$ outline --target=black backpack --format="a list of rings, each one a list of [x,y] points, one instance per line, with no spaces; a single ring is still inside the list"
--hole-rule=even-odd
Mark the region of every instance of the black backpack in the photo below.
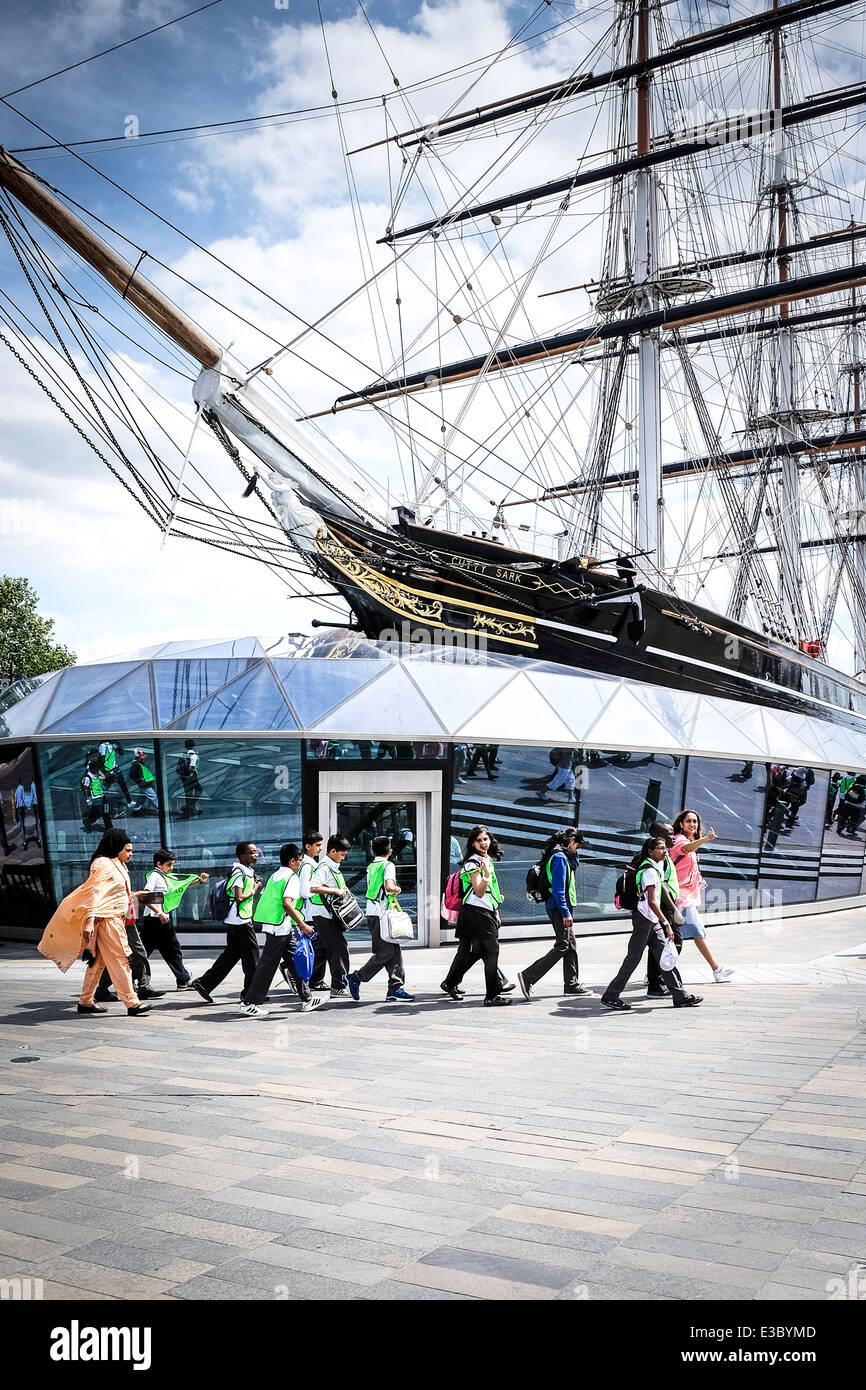
[[[532,865],[526,875],[526,895],[532,901],[540,904],[545,902],[550,895],[549,892],[543,863],[539,862]]]
[[[643,864],[636,867],[632,864],[628,864],[616,880],[614,901],[614,905],[618,910],[632,912],[637,908],[639,896],[637,882],[637,871]]]
[[[192,764],[189,755],[186,754],[177,759],[177,771],[182,780],[189,777],[192,771]]]

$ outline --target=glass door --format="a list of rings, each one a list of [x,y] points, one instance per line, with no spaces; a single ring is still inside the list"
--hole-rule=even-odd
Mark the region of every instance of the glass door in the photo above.
[[[373,841],[379,836],[389,835],[392,845],[391,857],[397,872],[397,881],[401,890],[400,904],[416,923],[418,918],[418,799],[357,801],[334,797],[336,831],[350,840],[351,848],[343,865],[343,872],[349,887],[363,906],[365,896],[367,867],[374,857]]]

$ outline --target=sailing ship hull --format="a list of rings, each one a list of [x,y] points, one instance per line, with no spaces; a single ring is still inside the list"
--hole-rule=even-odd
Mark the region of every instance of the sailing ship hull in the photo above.
[[[862,729],[866,711],[866,688],[826,665],[711,611],[650,588],[636,594],[634,581],[583,566],[579,560],[550,561],[482,539],[406,524],[398,531],[356,527],[338,518],[328,518],[316,541],[316,565],[348,601],[360,629],[371,638],[421,642],[442,641],[571,666],[591,672],[803,713]]]

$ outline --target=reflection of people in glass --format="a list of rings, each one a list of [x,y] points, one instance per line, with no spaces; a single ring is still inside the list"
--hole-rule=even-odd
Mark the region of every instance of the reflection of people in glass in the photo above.
[[[118,763],[118,756],[124,751],[121,745],[105,741],[99,745],[98,754],[101,760],[103,776],[106,787],[109,787],[115,783],[118,785],[128,805],[132,805],[132,799],[125,779]]]
[[[78,1007],[78,1013],[101,1014],[108,1012],[93,1002],[98,983],[105,967],[129,1016],[147,1014],[151,1005],[141,1003],[134,989],[128,959],[130,955],[126,926],[133,898],[141,897],[142,893],[132,894],[127,866],[134,848],[123,830],[111,829],[105,833],[91,860],[89,876],[85,883],[64,898],[46,927],[37,949],[65,972],[85,951],[90,955]]]
[[[130,769],[130,778],[138,789],[138,794],[140,798],[139,804],[132,806],[131,811],[132,815],[153,814],[158,814],[158,801],[155,784],[155,776],[153,772],[147,765],[148,753],[143,749],[137,746],[134,751],[134,760]]]
[[[837,814],[837,834],[841,836],[846,834],[855,839],[866,815],[866,775],[861,774],[854,779],[841,798]]]
[[[716,839],[715,831],[710,827],[704,834],[700,816],[695,810],[683,810],[673,822],[674,840],[670,856],[676,868],[680,891],[678,904],[685,920],[680,928],[683,941],[694,940],[699,951],[711,968],[716,983],[726,982],[733,973],[732,969],[719,964],[709,947],[699,911],[704,880],[701,876],[697,852],[703,845]]]
[[[187,738],[184,742],[185,752],[177,761],[177,771],[182,784],[185,801],[180,813],[184,818],[191,818],[202,814],[196,804],[202,793],[202,788],[198,773],[199,756],[195,748],[195,741]]]
[[[84,803],[82,815],[82,827],[88,833],[94,829],[97,819],[101,818],[105,832],[112,828],[110,805],[104,784],[101,762],[98,758],[93,758],[88,762],[85,774],[81,781]]]
[[[27,813],[29,812],[33,822],[34,837],[36,844],[40,845],[39,831],[38,802],[35,783],[31,781],[30,787],[25,787],[22,778],[13,792],[15,814],[17,819],[21,837],[21,849],[26,849],[29,843],[29,837],[26,828]]]
[[[546,783],[544,788],[536,793],[537,798],[544,803],[548,801],[548,792],[563,790],[569,798],[573,795],[575,788],[575,779],[574,764],[577,759],[577,750],[570,748],[553,748],[549,754],[549,760],[553,766],[554,773]]]
[[[499,749],[498,745],[478,743],[472,749],[465,775],[467,777],[476,777],[479,761],[483,764],[488,780],[496,780],[499,774],[494,771],[497,761]]]
[[[825,828],[831,827],[836,815],[836,798],[843,795],[852,784],[854,779],[853,774],[837,772],[833,772],[830,778],[825,809]]]

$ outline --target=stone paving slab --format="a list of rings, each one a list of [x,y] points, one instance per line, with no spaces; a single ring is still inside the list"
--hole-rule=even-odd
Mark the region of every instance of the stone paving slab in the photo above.
[[[229,980],[215,1007],[172,991],[143,1020],[128,1020],[119,1006],[97,1019],[74,1014],[80,971],[63,977],[28,948],[0,947],[0,1278],[42,1277],[46,1298],[198,1300],[815,1300],[866,1260],[866,980],[861,913],[714,930],[714,950],[737,971],[729,985],[714,986],[696,952],[684,954],[684,975],[706,998],[701,1009],[675,1012],[664,1001],[647,1001],[637,976],[628,990],[632,1013],[605,1015],[595,997],[561,999],[553,972],[526,1003],[516,992],[511,1009],[485,1010],[472,973],[466,1003],[457,1006],[438,993],[452,949],[407,955],[414,1005],[387,1007],[378,981],[365,988],[360,1005],[331,1002],[304,1018],[278,983],[267,1020],[238,1015],[236,980]],[[583,978],[598,994],[619,964],[624,937],[580,941]],[[510,977],[542,951],[538,943],[506,943],[501,960]],[[160,960],[154,978],[171,984]]]

